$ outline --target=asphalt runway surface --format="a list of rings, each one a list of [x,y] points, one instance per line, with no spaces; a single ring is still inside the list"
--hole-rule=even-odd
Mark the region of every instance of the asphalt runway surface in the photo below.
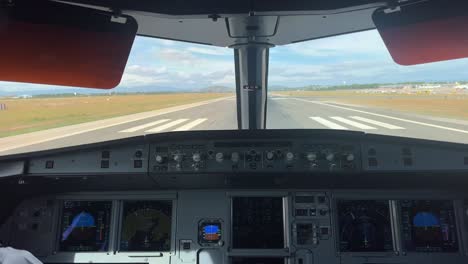
[[[275,96],[271,96],[268,100],[267,129],[285,129],[289,128],[308,129],[338,129],[363,131],[367,133],[427,139],[468,144],[468,121],[459,120],[443,119],[395,111],[382,110],[359,106],[352,106],[323,101],[312,98],[302,98]],[[73,130],[73,133],[63,133],[58,136],[47,138],[47,134],[40,140],[21,141],[19,135],[18,144],[10,142],[7,148],[0,146],[0,156],[19,153],[58,148],[104,141],[146,134],[176,131],[201,130],[216,130],[237,129],[235,97],[231,97],[204,104],[153,116],[144,116],[140,118],[132,118],[127,121],[123,118],[117,123],[82,131],[78,128]]]

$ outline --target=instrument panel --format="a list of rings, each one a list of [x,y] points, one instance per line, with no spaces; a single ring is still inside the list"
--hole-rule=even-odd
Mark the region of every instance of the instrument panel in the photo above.
[[[89,174],[145,174],[151,176],[178,174],[236,173],[314,173],[353,174],[365,172],[383,172],[468,171],[468,149],[467,145],[386,136],[370,135],[357,132],[309,130],[262,130],[258,131],[210,131],[183,133],[172,133],[92,144],[84,147],[56,150],[45,153],[34,153],[2,158],[11,161],[23,161],[26,175],[66,175]]]
[[[230,259],[227,263],[298,263],[307,264],[324,262],[329,263],[354,263],[348,257],[361,262],[370,258],[386,258],[388,263],[418,263],[423,260],[433,263],[464,263],[468,258],[460,244],[467,236],[460,233],[464,224],[468,219],[468,215],[458,215],[454,212],[463,208],[462,200],[455,200],[451,194],[437,195],[445,199],[420,199],[434,195],[429,193],[425,195],[409,191],[397,194],[375,193],[375,197],[386,196],[390,199],[372,198],[372,194],[360,195],[359,190],[353,193],[325,190],[274,191],[270,190],[243,191],[182,191],[146,199],[144,194],[99,194],[99,199],[84,199],[81,194],[66,195],[64,199],[50,197],[36,198],[21,205],[12,216],[9,226],[0,227],[0,236],[6,227],[16,233],[10,245],[30,248],[34,252],[47,252],[43,258],[48,263],[66,263],[70,254],[84,262],[94,261],[93,256],[107,263],[123,262],[130,263],[140,263],[140,257],[157,256],[159,263],[166,263],[163,257],[172,257],[174,263],[183,263],[209,252],[212,259],[216,251]],[[35,202],[43,204],[43,199],[57,206],[57,232],[35,230],[29,229],[31,225],[22,222],[32,218],[23,217],[35,211]],[[49,240],[57,242],[56,246],[48,247],[47,243],[34,243],[35,238],[49,235]],[[54,211],[52,206],[42,210]],[[336,256],[340,256],[341,262],[335,260]],[[40,223],[40,217],[33,220]]]
[[[9,158],[7,162],[24,162],[24,173],[15,178],[10,177],[14,189],[34,197],[35,189],[52,193],[60,192],[64,195],[51,196],[30,201],[12,215],[9,224],[0,228],[0,241],[5,233],[12,245],[34,251],[48,263],[68,263],[72,257],[81,263],[198,263],[274,263],[302,264],[321,263],[381,263],[383,257],[386,263],[468,263],[468,214],[464,213],[463,201],[468,201],[468,195],[459,191],[464,185],[468,168],[468,149],[462,145],[354,133],[305,131],[219,131],[221,132],[177,133],[104,143],[83,147]],[[425,168],[431,168],[431,173],[443,174],[446,178],[431,177]],[[103,192],[90,196],[82,190]],[[451,175],[462,175],[455,181],[448,180]],[[435,195],[427,189],[442,193]]]
[[[186,143],[154,144],[153,151],[150,155],[154,158],[150,159],[150,169],[152,173],[208,172],[247,172],[312,171],[322,171],[351,172],[360,170],[360,149],[358,145],[343,142],[315,143],[308,141],[270,141],[266,140],[258,141],[239,141],[232,141],[192,142]]]

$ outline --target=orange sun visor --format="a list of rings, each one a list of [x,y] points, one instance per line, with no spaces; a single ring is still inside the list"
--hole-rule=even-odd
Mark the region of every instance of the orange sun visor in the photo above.
[[[119,84],[137,31],[137,22],[132,18],[127,16],[115,18],[112,14],[91,9],[46,1],[38,0],[34,1],[16,1],[14,6],[0,7],[0,81],[8,81],[107,89],[113,88]]]
[[[433,0],[431,1],[424,1],[417,3],[404,5],[395,9],[379,9],[373,15],[373,20],[387,48],[396,63],[403,65],[411,65],[441,61],[468,57],[468,5],[467,1],[447,1]]]

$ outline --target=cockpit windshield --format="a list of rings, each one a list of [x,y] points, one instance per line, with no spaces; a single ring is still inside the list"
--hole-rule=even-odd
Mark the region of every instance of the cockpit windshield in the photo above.
[[[99,90],[60,86],[6,82],[0,82],[0,155],[63,147],[162,132],[201,130],[218,130],[237,129],[236,98],[236,82],[233,49],[138,36],[135,41],[120,84],[113,90]],[[269,53],[268,93],[266,119],[266,129],[324,129],[362,131],[369,133],[464,143],[468,143],[468,73],[462,69],[468,68],[468,58],[410,66],[400,66],[393,61],[376,29],[361,32],[307,41],[283,46],[271,47]]]

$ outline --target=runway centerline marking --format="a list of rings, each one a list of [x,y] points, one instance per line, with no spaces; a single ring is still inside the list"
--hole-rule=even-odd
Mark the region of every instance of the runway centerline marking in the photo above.
[[[356,127],[360,129],[369,130],[373,130],[377,128],[375,128],[370,126],[344,118],[336,116],[332,116],[334,117],[330,117],[333,119],[349,125],[352,126]]]
[[[166,122],[170,120],[171,119],[161,119],[163,120],[159,120],[145,124],[138,126],[127,129],[118,132],[123,133],[132,133],[137,131],[140,130],[150,127]]]
[[[172,131],[186,131],[192,129],[194,127],[199,125],[207,120],[207,118],[201,118],[197,119],[176,129]]]
[[[432,124],[417,121],[401,118],[380,114],[364,111],[351,108],[333,105],[325,103],[312,101],[303,99],[295,98],[293,98],[293,99],[306,102],[322,105],[336,108],[346,110],[362,113],[370,115],[377,116],[404,122],[416,124],[425,126],[437,128],[461,133],[468,134],[468,131],[466,130],[459,129],[448,127]]]
[[[333,122],[332,122],[320,117],[310,117],[310,118],[323,125],[331,129],[335,129],[348,130],[348,128],[342,126]]]
[[[382,122],[366,118],[358,116],[351,116],[349,117],[363,122],[364,122],[379,126],[389,129],[394,130],[398,130],[405,129],[405,128]]]
[[[160,132],[161,131],[175,126],[187,121],[189,119],[178,119],[173,121],[157,127],[150,129],[144,132],[152,133],[156,132]]]

